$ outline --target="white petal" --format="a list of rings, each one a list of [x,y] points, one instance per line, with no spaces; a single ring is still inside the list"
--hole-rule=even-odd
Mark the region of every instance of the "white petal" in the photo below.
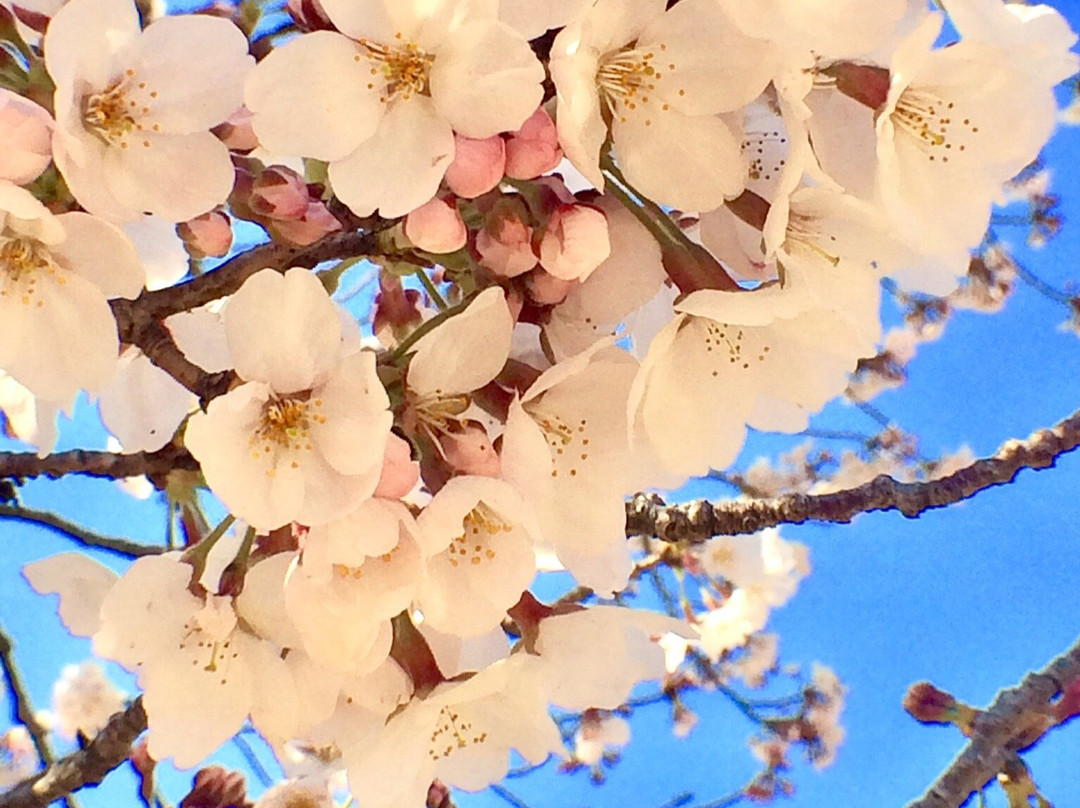
[[[514,324],[502,290],[496,286],[484,291],[462,312],[441,324],[418,342],[408,370],[407,383],[414,391],[444,395],[473,391],[487,384],[501,371],[507,360]]]
[[[118,370],[113,382],[99,395],[99,408],[103,424],[119,441],[126,452],[157,451],[172,439],[174,433],[195,403],[194,396],[167,373],[156,366],[138,349],[129,348],[120,359]]]
[[[275,153],[300,155],[331,161],[343,159],[376,132],[386,108],[379,101],[379,89],[386,81],[380,77],[372,79],[369,60],[355,58],[360,51],[355,43],[336,32],[320,31],[301,36],[272,51],[257,67],[247,80],[244,97],[246,105],[253,115],[252,123],[262,146]],[[374,81],[377,85],[371,89],[367,86]]]
[[[67,552],[26,564],[23,568],[22,573],[33,589],[40,594],[56,594],[60,595],[58,610],[61,621],[74,636],[91,637],[101,626],[100,610],[105,597],[118,579],[117,573],[79,552]]]
[[[317,412],[327,420],[313,427],[312,433],[318,446],[329,464],[339,472],[346,475],[380,472],[386,444],[392,423],[392,416],[388,410],[389,400],[376,373],[374,352],[362,351],[344,359],[327,384],[317,391],[317,400],[323,403]]]
[[[501,132],[515,130],[536,110],[542,99],[543,68],[526,41],[510,28],[495,21],[480,21],[458,27],[439,53],[430,71],[431,95],[438,110],[456,132],[472,138],[485,138]]]
[[[95,89],[104,89],[112,79],[113,66],[110,57],[139,35],[140,28],[138,15],[134,4],[128,0],[70,0],[51,19],[43,43],[48,72],[60,86],[80,79]]]
[[[167,135],[140,133],[131,137],[128,148],[111,147],[106,149],[97,182],[106,182],[113,196],[133,212],[156,214],[172,221],[185,221],[198,216],[224,201],[232,190],[234,171],[227,147],[208,131],[181,135]],[[126,220],[135,218],[133,213]]]
[[[135,73],[132,79],[137,89],[145,82],[144,92],[155,92],[156,96],[143,96],[151,111],[138,119],[145,126],[160,125],[162,131],[177,134],[186,134],[208,129],[222,122],[243,104],[243,79],[254,65],[254,59],[248,55],[248,42],[240,29],[229,20],[203,15],[182,15],[160,18],[147,28],[127,56]]]
[[[455,151],[453,133],[449,124],[439,115],[430,99],[422,95],[393,103],[374,135],[365,141],[348,157],[330,164],[329,178],[335,193],[358,216],[368,216],[378,209],[383,217],[391,218],[404,215],[430,199],[436,192]]]
[[[284,394],[307,390],[326,379],[338,363],[342,329],[336,308],[313,271],[294,267],[283,274],[267,269],[251,275],[229,301],[225,315],[225,328],[234,366],[241,379],[265,382],[277,393]]]
[[[145,273],[133,243],[124,233],[115,226],[81,212],[71,212],[58,216],[68,236],[65,242],[53,248],[52,252],[65,267],[95,284],[107,298],[122,297],[129,299],[137,297],[144,287]]]
[[[643,104],[637,110],[624,112],[614,123],[613,136],[618,162],[630,184],[654,201],[686,210],[708,211],[720,206],[726,198],[736,196],[742,190],[746,174],[746,167],[737,136],[724,120],[716,116],[690,117],[671,110],[654,110]]]

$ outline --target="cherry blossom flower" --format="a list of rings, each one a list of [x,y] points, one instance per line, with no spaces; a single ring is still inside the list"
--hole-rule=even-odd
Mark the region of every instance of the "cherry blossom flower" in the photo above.
[[[353,793],[364,795],[365,805],[377,808],[384,806],[421,805],[433,778],[466,791],[478,791],[501,779],[509,768],[511,748],[534,764],[562,750],[562,743],[542,696],[523,672],[535,664],[535,657],[520,654],[494,664],[466,680],[440,685],[425,699],[414,699],[387,723],[384,731],[349,760],[349,784]]]
[[[627,396],[639,364],[622,349],[601,342],[586,351],[545,371],[510,409],[503,438],[503,468],[505,476],[534,505],[545,541],[553,546],[560,559],[580,583],[605,593],[625,588],[631,568],[630,549],[625,537],[625,495],[636,483],[628,438],[626,408]]]
[[[558,136],[568,160],[599,190],[605,186],[599,166],[601,148],[610,128],[616,158],[629,183],[654,201],[683,209],[711,210],[742,190],[745,173],[737,129],[718,114],[735,111],[754,99],[767,86],[775,64],[767,42],[748,38],[733,26],[714,0],[684,0],[666,12],[663,0],[599,0],[576,22],[566,27],[555,40],[549,68],[558,93]]]
[[[453,478],[439,491],[418,517],[427,562],[417,601],[425,622],[439,631],[466,636],[481,634],[497,626],[533,579],[536,569],[532,545],[541,533],[526,504],[509,484],[489,477],[462,476]]]
[[[66,407],[79,388],[95,392],[104,388],[115,371],[119,347],[115,321],[106,300],[113,297],[135,298],[143,288],[144,275],[133,244],[115,227],[83,212],[75,212],[54,216],[28,192],[9,183],[0,183],[0,367],[40,398]]]
[[[177,222],[194,218],[225,200],[233,185],[233,169],[226,146],[208,131],[242,106],[242,79],[253,64],[244,35],[229,21],[199,14],[161,18],[142,31],[134,3],[129,0],[71,0],[52,18],[44,40],[46,66],[57,87],[54,104],[58,121],[53,143],[55,161],[76,199],[90,212],[114,221],[129,221],[148,211]]]
[[[435,2],[374,0],[360,4],[347,0],[328,0],[322,4],[340,32],[323,31],[307,34],[273,51],[257,68],[247,86],[245,99],[261,142],[272,151],[329,160],[329,178],[336,195],[358,215],[368,215],[378,209],[384,217],[401,216],[433,197],[455,153],[454,132],[477,140],[517,128],[540,104],[543,69],[521,36],[495,18],[495,8],[461,7],[446,0]]]
[[[436,254],[451,253],[464,247],[467,241],[468,230],[452,198],[445,200],[435,197],[409,213],[405,220],[404,229],[406,237],[422,250]]]
[[[112,715],[123,710],[127,696],[107,679],[101,667],[93,662],[83,662],[82,664],[65,666],[52,691],[52,711],[57,723],[57,729],[63,737],[73,741],[79,732],[88,737],[93,737],[103,728]]]
[[[991,206],[1001,184],[1034,159],[1053,130],[1057,108],[1047,79],[1015,68],[1003,49],[967,39],[944,49],[932,49],[943,19],[940,14],[932,14],[899,46],[891,66],[891,82],[886,103],[877,116],[878,188],[882,204],[897,232],[927,252],[945,253],[974,246],[981,240],[990,217]]]
[[[375,491],[391,421],[387,396],[375,373],[374,355],[369,350],[345,355],[342,349],[342,321],[316,276],[298,267],[282,275],[269,270],[254,274],[233,297],[224,316],[229,346],[237,373],[247,382],[212,401],[206,412],[192,415],[185,433],[185,443],[199,461],[209,485],[231,511],[258,528],[272,529],[295,519],[307,524],[321,524],[349,511]]]
[[[733,461],[743,442],[745,425],[784,431],[804,429],[808,416],[845,388],[847,377],[861,356],[874,354],[874,338],[854,324],[866,320],[862,308],[846,314],[845,305],[854,298],[861,306],[865,295],[852,295],[825,305],[807,290],[808,283],[794,283],[785,288],[775,285],[748,292],[697,291],[676,304],[678,315],[654,339],[629,396],[635,439],[646,442],[662,466],[679,475],[703,474],[710,468],[723,468]],[[858,276],[847,276],[847,283],[858,283]],[[876,290],[876,282],[871,278],[863,280]]]

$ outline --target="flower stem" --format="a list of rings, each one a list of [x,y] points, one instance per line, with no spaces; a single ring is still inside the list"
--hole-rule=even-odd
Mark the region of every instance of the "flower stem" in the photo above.
[[[424,269],[418,269],[415,274],[419,279],[434,304],[441,312],[445,311],[450,307]]]

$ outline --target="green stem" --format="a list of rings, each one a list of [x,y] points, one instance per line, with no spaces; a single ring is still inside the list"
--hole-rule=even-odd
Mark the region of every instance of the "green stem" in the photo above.
[[[680,247],[689,248],[693,244],[660,207],[640,195],[626,180],[612,159],[610,153],[605,153],[601,160],[601,170],[606,179],[605,190],[617,198],[661,244],[667,243]]]
[[[419,279],[432,301],[441,312],[445,311],[450,307],[424,269],[418,269],[415,274]]]
[[[234,516],[229,514],[216,526],[210,534],[193,546],[186,550],[182,557],[183,562],[191,564],[194,568],[193,581],[198,581],[204,572],[207,558],[216,543],[225,533],[235,520]]]

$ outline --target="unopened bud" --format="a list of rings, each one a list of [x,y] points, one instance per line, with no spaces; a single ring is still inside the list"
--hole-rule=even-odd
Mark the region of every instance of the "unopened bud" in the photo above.
[[[420,473],[419,464],[412,460],[410,444],[398,435],[391,433],[386,445],[381,475],[373,496],[390,499],[400,499],[411,491],[419,479]]]
[[[245,153],[251,151],[260,145],[251,122],[252,114],[246,107],[242,107],[225,120],[211,130],[230,150]]]
[[[406,237],[422,250],[436,254],[453,253],[466,245],[468,232],[466,226],[454,203],[435,197],[406,216],[404,230]]]
[[[455,155],[445,174],[445,180],[448,188],[459,197],[472,199],[495,188],[503,177],[506,160],[506,146],[504,140],[498,135],[483,139],[474,139],[455,134]]]
[[[48,112],[36,103],[5,89],[0,89],[0,179],[7,180],[17,185],[24,185],[34,180],[48,165],[52,158],[51,140],[54,123]]]
[[[903,701],[903,708],[917,720],[923,723],[952,723],[965,732],[970,728],[977,714],[976,710],[965,704],[956,700],[951,694],[936,687],[928,682],[919,682],[910,687]]]
[[[527,213],[523,206],[515,200],[499,200],[488,215],[484,227],[477,232],[475,244],[482,265],[501,277],[514,277],[530,270],[537,265],[537,259],[532,247],[533,229],[524,222]]]
[[[249,203],[252,210],[261,215],[280,220],[299,219],[306,213],[310,199],[306,181],[296,171],[284,166],[270,166],[253,180],[250,193]]]
[[[251,804],[246,797],[246,784],[244,776],[238,772],[231,772],[219,766],[209,766],[197,772],[191,790],[180,802],[179,808],[245,808]]]
[[[516,132],[511,133],[506,142],[505,174],[512,179],[532,179],[554,169],[561,160],[563,155],[558,143],[557,131],[554,123],[546,111],[541,107],[536,110]]]
[[[177,225],[177,232],[183,240],[190,254],[197,258],[204,257],[221,257],[227,254],[232,244],[233,234],[229,217],[223,211],[214,210],[193,219]]]
[[[310,200],[304,214],[299,218],[274,221],[272,228],[274,235],[291,244],[298,246],[308,246],[328,234],[342,229],[342,224],[329,210],[321,200]]]
[[[540,244],[540,262],[551,275],[564,280],[585,280],[610,254],[611,248],[607,220],[603,212],[597,208],[583,204],[563,205],[556,209],[548,223]]]

